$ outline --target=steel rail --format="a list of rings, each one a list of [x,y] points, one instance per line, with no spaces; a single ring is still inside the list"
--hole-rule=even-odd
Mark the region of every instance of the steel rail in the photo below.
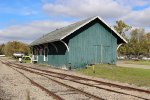
[[[49,79],[50,80],[54,81],[55,82],[68,88],[70,88],[82,94],[87,96],[88,97],[93,98],[95,100],[106,100],[102,98],[95,95],[89,93],[76,88],[69,85],[68,85],[56,80],[46,76],[42,73],[34,71],[24,68],[18,67],[11,65],[10,66],[20,69],[30,72],[35,74],[40,75]]]
[[[106,85],[112,87],[112,86],[118,88],[128,90],[142,92],[149,94],[150,94],[150,91],[148,90],[136,88],[128,86],[121,85],[113,83],[107,82],[102,81],[93,79],[86,78],[79,76],[66,74],[52,71],[40,69],[26,66],[25,65],[15,64],[16,65],[29,68],[44,72],[48,73],[52,73],[58,75],[60,75],[66,77],[66,76],[69,77],[80,80],[91,81],[104,85]]]
[[[35,70],[44,72],[49,73],[49,74],[44,74],[46,75],[59,78],[62,79],[67,80],[81,84],[86,85],[92,87],[94,87],[108,91],[122,94],[131,96],[146,100],[150,100],[146,98],[145,98],[135,95],[134,95],[127,93],[121,92],[114,90],[110,89],[97,86],[96,86],[92,84],[85,83],[70,79],[65,79],[66,76],[70,76],[69,77],[81,80],[84,80],[91,81],[91,80],[97,83],[101,82],[101,81],[90,79],[82,77],[71,75],[60,73],[51,71],[43,70],[36,68],[34,68],[18,64],[13,64],[16,65],[21,66],[27,68],[34,69]],[[113,84],[114,87],[115,84],[115,87],[120,88],[121,86],[121,89],[125,89],[125,87],[127,87],[127,90],[132,90],[133,89],[134,91],[143,92],[150,94],[150,91],[147,90],[134,88],[131,87],[119,85],[119,86],[116,84],[112,83],[109,84],[110,85],[106,84],[106,85],[110,86],[112,86],[112,84]],[[52,75],[51,76],[50,73],[58,75],[64,76],[64,78],[58,76]],[[103,85],[105,85],[104,83],[108,83],[107,82],[103,82],[102,81]]]
[[[92,84],[85,83],[81,82],[75,80],[62,78],[61,76],[56,76],[48,74],[43,73],[39,73],[41,74],[54,77],[65,80],[67,80],[81,84],[86,85],[92,87],[96,87],[96,88],[105,90],[111,92],[113,92],[121,94],[127,95],[141,99],[148,100],[149,100],[149,99],[135,95],[127,93],[121,92],[114,90],[106,88],[100,87],[101,86],[96,86]],[[38,71],[40,71],[39,69]],[[25,67],[24,66],[24,68],[25,68]]]
[[[1,61],[2,63],[7,65],[8,66],[22,75],[30,81],[32,85],[33,85],[39,88],[44,91],[50,96],[52,96],[53,99],[58,100],[65,100],[51,91],[45,88],[39,84],[28,77],[23,73],[16,69],[12,67],[10,67],[12,66],[8,64]]]
[[[96,87],[96,88],[105,90],[110,92],[114,92],[117,93],[127,95],[141,99],[148,100],[149,100],[149,99],[135,95],[127,93],[121,92],[114,90],[106,88],[100,87],[101,86],[96,86],[92,84],[85,83],[81,82],[75,80],[62,78],[61,76],[56,76],[44,73],[39,73],[41,74],[49,76],[54,77],[65,80],[67,80],[77,83],[85,85],[92,87]],[[26,68],[25,67],[25,69],[26,69]]]

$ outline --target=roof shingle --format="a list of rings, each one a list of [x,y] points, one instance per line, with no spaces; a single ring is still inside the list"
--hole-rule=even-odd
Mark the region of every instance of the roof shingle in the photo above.
[[[97,18],[98,18],[105,24],[113,31],[115,32],[113,33],[116,33],[126,44],[126,41],[123,37],[110,27],[102,20],[98,17],[91,17],[89,18],[88,18],[84,20],[74,23],[65,27],[63,27],[59,29],[57,29],[49,33],[34,41],[30,44],[32,46],[46,43],[51,42],[57,41],[61,40],[72,33],[88,23]]]

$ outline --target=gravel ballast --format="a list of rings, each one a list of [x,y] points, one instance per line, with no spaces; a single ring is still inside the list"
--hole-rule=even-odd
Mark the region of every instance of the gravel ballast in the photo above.
[[[49,96],[43,91],[36,87],[31,84],[29,80],[24,77],[19,73],[12,69],[7,66],[6,66],[0,62],[0,81],[1,79],[0,84],[0,90],[3,91],[0,96],[1,96],[0,98],[6,100],[27,100],[27,98],[30,98],[32,100],[52,100],[54,99]]]
[[[0,63],[1,67],[0,68],[0,92],[3,91],[4,91],[2,95],[1,93],[0,96],[3,95],[0,98],[1,99],[5,98],[5,100],[27,100],[28,96],[29,98],[30,96],[31,100],[53,100],[53,98],[48,95],[43,91],[36,87],[31,84],[30,81],[23,76],[21,74],[5,65]],[[92,99],[74,91],[70,89],[60,85],[55,82],[52,81],[47,78],[19,69],[17,69],[44,87],[54,92],[66,100],[82,100],[83,98],[87,100]],[[109,100],[141,100],[141,99],[131,96],[127,95],[110,92],[105,90],[87,86],[82,84],[77,83],[66,80],[61,79],[52,77],[51,76],[47,76],[47,77],[52,78],[63,83],[74,87],[92,94],[103,98]],[[77,74],[71,71],[66,71],[55,69],[51,69],[53,68],[39,66],[31,64],[25,64],[25,65],[47,70],[53,71],[70,74],[71,75],[77,75]],[[101,87],[107,88],[118,91],[122,91],[127,93],[132,94],[150,99],[150,96],[144,93],[139,93],[134,91],[130,91],[122,90],[115,88],[101,85]],[[99,85],[92,82],[90,83],[95,85],[99,86]],[[81,75],[81,76],[85,77],[92,78],[92,77],[85,76]],[[101,80],[103,79],[94,78],[94,79]],[[102,81],[106,81],[107,83],[107,79]],[[124,84],[122,85],[127,85],[128,87],[128,84]],[[122,83],[118,83],[116,84],[120,84]],[[82,82],[82,81],[83,80],[79,81]]]

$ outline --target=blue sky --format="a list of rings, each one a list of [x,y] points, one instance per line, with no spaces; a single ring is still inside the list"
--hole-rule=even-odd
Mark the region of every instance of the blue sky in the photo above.
[[[47,33],[57,28],[59,28],[67,25],[73,22],[89,17],[93,16],[97,16],[97,15],[103,18],[108,24],[113,25],[114,25],[115,21],[120,19],[125,21],[126,23],[135,27],[145,28],[147,30],[145,31],[150,31],[150,1],[148,0],[2,0],[0,3],[0,43],[5,43],[9,41],[15,40],[22,41],[27,43],[31,43],[32,41],[46,33]]]
[[[7,27],[15,24],[19,24],[30,23],[31,21],[38,20],[48,19],[48,16],[47,16],[43,13],[41,7],[42,9],[42,2],[39,0],[11,0],[11,3],[10,0],[3,0],[0,4],[0,12],[1,16],[0,17],[0,21],[2,25],[0,25],[0,28],[7,28]]]

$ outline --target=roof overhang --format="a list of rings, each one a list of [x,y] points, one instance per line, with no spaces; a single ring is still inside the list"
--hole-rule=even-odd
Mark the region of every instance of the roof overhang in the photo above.
[[[89,23],[95,20],[96,19],[98,19],[100,21],[110,29],[119,39],[120,40],[122,41],[117,44],[126,43],[128,42],[119,34],[119,33],[106,23],[103,19],[98,16],[92,18],[91,19],[84,23],[80,25],[76,28],[67,34],[60,38],[52,41],[49,41],[47,40],[41,43],[32,44],[31,42],[30,46],[34,46],[43,44],[51,42],[61,41],[62,40],[68,36],[76,31]]]
[[[92,19],[81,25],[75,29],[71,31],[71,32],[64,36],[59,40],[62,40],[63,39],[77,30],[89,23],[97,18],[104,24],[109,28],[110,28],[111,31],[115,33],[124,43],[129,43],[126,41],[127,40],[123,38],[117,31],[112,28],[111,28],[112,27],[108,25],[103,19],[98,16],[94,17]]]

